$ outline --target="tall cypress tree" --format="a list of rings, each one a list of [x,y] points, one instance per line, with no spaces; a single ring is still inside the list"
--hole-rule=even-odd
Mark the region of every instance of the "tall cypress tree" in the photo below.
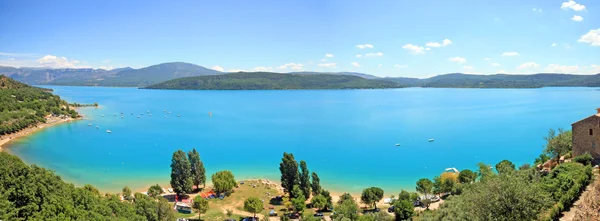
[[[199,154],[196,150],[195,147],[193,150],[188,152],[188,157],[190,164],[191,168],[191,172],[193,179],[193,183],[198,189],[200,184],[203,184],[205,188],[206,179],[205,170],[203,163],[200,158]]]
[[[310,176],[309,173],[306,162],[303,160],[301,160],[300,163],[300,168],[301,172],[300,177],[300,187],[303,194],[305,198],[306,199],[310,198],[311,190]]]
[[[292,190],[295,185],[299,184],[299,179],[298,164],[294,158],[293,154],[284,152],[283,156],[282,161],[279,168],[281,173],[281,182],[283,189],[284,187],[285,192],[289,193],[291,198],[296,198],[293,195]]]
[[[312,172],[311,177],[312,175],[312,180],[311,187],[313,195],[314,196],[319,195],[321,192],[320,179],[316,173],[314,172]]]
[[[179,195],[187,193],[192,192],[193,179],[191,173],[191,166],[189,161],[186,156],[185,152],[181,150],[177,150],[177,151],[173,153],[171,167],[172,171],[171,172],[171,179],[170,183],[173,188],[175,193]]]

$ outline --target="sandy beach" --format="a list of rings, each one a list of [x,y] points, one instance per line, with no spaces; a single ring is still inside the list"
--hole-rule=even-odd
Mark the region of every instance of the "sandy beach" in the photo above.
[[[82,119],[80,118],[71,118],[69,117],[65,118],[50,116],[46,118],[46,123],[39,123],[33,126],[26,128],[15,133],[0,136],[0,151],[2,151],[3,147],[9,142],[16,139],[21,138],[45,128],[63,123],[70,122],[74,120]]]

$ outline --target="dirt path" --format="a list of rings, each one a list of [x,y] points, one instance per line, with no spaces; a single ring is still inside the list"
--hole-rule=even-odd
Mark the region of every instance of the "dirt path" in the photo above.
[[[590,194],[592,194],[593,185],[596,181],[598,177],[599,173],[597,169],[594,169],[594,175],[593,175],[589,185],[587,186],[585,190],[578,199],[567,212],[563,212],[562,217],[558,220],[563,221],[569,221],[573,220],[577,212],[580,211],[580,205],[584,204],[583,203],[583,200]]]

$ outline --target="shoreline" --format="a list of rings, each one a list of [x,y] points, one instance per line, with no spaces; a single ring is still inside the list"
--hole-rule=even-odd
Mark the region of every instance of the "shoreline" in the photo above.
[[[29,135],[42,130],[46,128],[64,123],[66,123],[77,120],[83,119],[83,117],[75,118],[67,117],[69,118],[53,117],[46,117],[46,123],[38,123],[34,125],[30,126],[15,133],[8,134],[0,136],[0,151],[2,151],[10,142],[18,139],[23,138]]]

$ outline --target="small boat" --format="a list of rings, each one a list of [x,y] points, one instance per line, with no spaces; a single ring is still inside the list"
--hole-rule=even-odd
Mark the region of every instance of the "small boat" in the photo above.
[[[140,116],[137,116],[137,118],[140,118]]]
[[[149,116],[152,116],[152,114],[149,114]]]
[[[99,129],[99,126],[96,126],[96,129]]]
[[[429,142],[433,142],[434,140],[435,139],[431,138],[427,141]]]
[[[104,117],[104,114],[102,114],[101,117]]]
[[[88,124],[88,126],[92,126],[92,124]]]
[[[208,112],[209,117],[212,117],[212,112]]]
[[[173,113],[169,111],[170,112],[166,112],[169,114]]]
[[[149,109],[148,111],[147,109],[147,113],[150,113]]]
[[[121,118],[124,118],[124,116],[121,116]]]
[[[106,131],[107,133],[111,133],[113,131],[107,130]]]
[[[167,116],[164,116],[164,118],[167,118]]]
[[[115,113],[114,116],[117,116]]]
[[[141,115],[144,115],[142,112]]]
[[[177,115],[177,117],[180,117],[180,115]]]
[[[395,146],[400,146],[400,144],[398,143],[396,143]]]

